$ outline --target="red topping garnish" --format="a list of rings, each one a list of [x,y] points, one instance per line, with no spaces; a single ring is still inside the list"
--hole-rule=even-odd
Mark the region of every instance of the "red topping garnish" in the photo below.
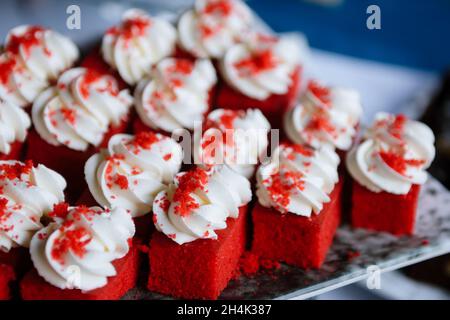
[[[175,213],[181,216],[186,216],[190,214],[193,210],[199,208],[199,205],[196,201],[191,194],[197,190],[203,190],[206,183],[207,183],[208,177],[206,170],[199,167],[192,170],[187,172],[180,177],[178,187],[175,192],[173,197],[173,201],[178,203],[175,209]]]
[[[426,160],[414,159],[405,159],[404,156],[396,152],[390,151],[385,151],[383,150],[379,152],[380,156],[387,165],[397,172],[403,175],[406,173],[408,165],[409,166],[418,167],[424,164]]]
[[[194,67],[194,63],[192,61],[185,59],[176,59],[174,65],[168,67],[166,71],[169,73],[179,73],[186,74],[186,75],[191,73]]]
[[[131,145],[135,147],[135,148],[150,149],[153,144],[159,142],[161,139],[159,135],[151,131],[144,131],[135,135],[134,139],[133,139],[128,142],[128,145]]]
[[[9,78],[14,69],[16,65],[16,60],[9,56],[5,60],[0,63],[0,82],[4,85],[5,85],[9,82]]]
[[[233,6],[232,8],[232,3],[228,0],[219,0],[217,1],[210,1],[205,7],[203,11],[204,13],[209,14],[225,16],[227,16],[231,13]]]
[[[32,47],[40,44],[41,38],[42,38],[42,34],[45,30],[44,28],[37,26],[30,26],[26,32],[20,35],[16,35],[12,34],[6,46],[5,50],[17,55],[19,52],[19,48],[23,48],[26,55],[29,55]],[[47,55],[51,54],[50,53],[47,48],[43,48]]]
[[[129,186],[128,180],[126,176],[120,174],[116,174],[115,183],[117,185],[121,188],[120,189],[124,190],[128,189],[128,184]]]
[[[82,227],[75,228],[77,229],[65,231],[60,237],[55,240],[54,245],[51,252],[52,257],[60,263],[64,264],[65,260],[65,256],[69,251],[79,257],[83,257],[86,252],[86,247],[92,239],[91,235],[86,229]]]
[[[6,221],[11,216],[11,212],[8,212],[7,210],[8,200],[5,198],[0,198],[0,225]],[[4,230],[2,226],[0,229],[0,230]]]
[[[60,111],[63,117],[67,122],[73,126],[76,124],[76,111],[77,110],[64,107],[60,109]]]
[[[310,157],[314,155],[314,150],[304,145],[298,144],[282,143],[282,146],[286,148],[288,148],[288,150],[292,150],[292,152],[288,154],[288,159],[293,160],[295,159],[295,153],[298,154],[302,155],[306,157]]]
[[[83,75],[82,80],[80,84],[80,91],[82,96],[86,99],[89,97],[90,93],[90,86],[97,81],[102,77],[102,74],[92,69],[87,69],[86,73]]]
[[[272,200],[280,206],[281,208],[286,209],[290,202],[290,197],[292,190],[296,189],[300,190],[304,190],[304,186],[305,182],[303,179],[303,175],[301,172],[291,171],[286,170],[281,167],[280,171],[273,174],[268,178],[263,181],[267,185],[267,189]]]
[[[336,129],[329,120],[327,116],[323,115],[314,115],[310,120],[305,129],[307,131],[324,131],[330,134],[330,135],[335,136],[336,134]]]
[[[248,58],[240,61],[234,64],[235,68],[239,69],[241,76],[255,75],[261,72],[274,68],[277,64],[277,60],[272,51],[270,50],[265,50],[263,51],[254,53]]]
[[[60,202],[62,203],[55,204],[52,211],[48,213],[48,216],[52,218],[60,218],[65,219],[67,216],[69,212],[69,204],[64,202]]]
[[[318,83],[315,81],[310,81],[308,84],[308,90],[323,103],[325,104],[329,104],[330,102],[330,92],[329,88],[322,86]]]
[[[25,174],[30,174],[31,171],[33,167],[33,162],[30,160],[28,160],[23,164],[19,162],[12,164],[4,164],[0,165],[0,179],[4,179],[11,180],[18,179],[20,180],[22,175]]]
[[[404,130],[404,126],[407,120],[407,118],[405,115],[401,114],[397,115],[396,114],[394,121],[390,127],[389,130],[390,134],[395,137],[399,139],[401,139],[403,135]]]
[[[121,26],[117,27],[113,27],[108,30],[107,33],[123,37],[127,42],[135,37],[143,36],[147,28],[151,26],[151,20],[145,17],[135,17],[135,18],[124,21]]]
[[[172,154],[170,153],[168,153],[164,155],[163,158],[165,161],[169,161],[172,157]]]

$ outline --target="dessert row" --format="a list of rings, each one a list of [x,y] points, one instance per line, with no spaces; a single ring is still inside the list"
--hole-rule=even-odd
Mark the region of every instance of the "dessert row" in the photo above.
[[[413,234],[420,185],[427,181],[426,169],[434,158],[434,135],[426,125],[399,115],[379,113],[369,128],[361,130],[362,107],[358,93],[351,89],[326,86],[311,80],[300,93],[302,63],[299,49],[294,39],[256,32],[252,15],[245,4],[236,0],[196,0],[194,7],[181,15],[176,26],[135,9],[126,12],[122,22],[105,33],[100,46],[79,61],[78,50],[71,40],[54,31],[34,26],[16,27],[7,35],[0,64],[0,298],[9,299],[8,283],[19,285],[22,299],[119,299],[136,286],[139,273],[146,272],[148,290],[181,298],[216,299],[237,273],[241,256],[248,251],[260,258],[285,263],[306,269],[321,267],[341,221],[343,202],[350,201],[352,226],[401,235]],[[150,270],[144,270],[142,259],[148,259]]]

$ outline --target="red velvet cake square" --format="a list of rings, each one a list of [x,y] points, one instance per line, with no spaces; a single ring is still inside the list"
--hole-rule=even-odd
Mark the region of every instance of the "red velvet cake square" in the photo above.
[[[117,300],[124,296],[126,293],[136,285],[139,268],[139,252],[137,247],[133,245],[127,255],[121,259],[114,261],[113,264],[117,272],[116,276],[108,278],[108,282],[106,286],[89,292],[84,293],[77,289],[69,290],[63,290],[53,286],[40,277],[35,269],[27,273],[20,284],[21,295],[24,300]]]
[[[0,264],[0,300],[7,300],[11,298],[10,285],[11,282],[15,280],[15,276],[13,268],[11,266],[7,265]]]
[[[353,181],[351,218],[353,227],[358,228],[363,228],[378,231],[383,231],[391,233],[395,235],[412,235],[414,231],[418,199],[420,191],[420,185],[413,185],[408,193],[404,195],[397,195],[386,192],[375,193],[360,185],[357,181]]]
[[[216,299],[232,278],[238,266],[239,260],[245,249],[246,237],[247,205],[239,208],[239,217],[235,219],[227,218],[227,228],[217,231],[218,240],[202,239],[180,245],[176,243],[164,234],[156,231],[151,238],[149,255],[150,263],[150,276],[148,284],[149,290],[181,298],[196,299]]]
[[[341,214],[341,199],[342,183],[341,179],[329,196],[331,201],[325,204],[322,210],[319,214],[313,214],[310,218],[289,213],[283,214],[274,209],[261,206],[259,203],[255,205],[252,214],[254,232],[252,248],[252,251],[261,257],[286,263],[292,265],[307,269],[312,268],[320,268],[325,259],[327,253],[340,222]]]

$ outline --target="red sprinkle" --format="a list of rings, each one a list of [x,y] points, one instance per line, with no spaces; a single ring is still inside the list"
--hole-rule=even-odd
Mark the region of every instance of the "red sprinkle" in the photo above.
[[[49,217],[53,218],[58,217],[56,218],[61,218],[65,219],[67,216],[69,212],[69,204],[64,202],[60,202],[62,203],[55,204],[53,207],[53,210],[50,212],[48,214]]]
[[[406,173],[408,166],[411,166],[418,167],[424,164],[425,162],[424,160],[416,159],[405,159],[403,155],[400,154],[393,151],[387,151],[381,150],[379,153],[380,156],[387,165],[397,172],[403,175]]]
[[[75,126],[76,122],[76,111],[77,110],[64,107],[60,109],[60,111],[63,117],[70,125]]]
[[[73,230],[69,230],[64,232],[60,237],[55,240],[54,245],[51,252],[52,257],[60,263],[63,264],[65,263],[65,256],[69,251],[73,253],[80,258],[83,257],[86,252],[86,246],[92,241],[92,236],[84,227],[80,227]]]
[[[194,63],[192,61],[185,59],[176,59],[174,65],[168,67],[166,71],[169,73],[179,73],[186,74],[186,75],[191,73],[194,67]]]
[[[206,183],[207,183],[208,177],[206,170],[199,167],[196,168],[187,172],[180,177],[178,187],[175,192],[173,197],[173,201],[178,203],[175,209],[175,213],[181,216],[187,216],[195,209],[199,208],[199,205],[196,201],[190,194],[194,192],[199,189],[203,190]]]
[[[263,182],[268,185],[267,189],[272,200],[283,208],[286,209],[290,202],[291,191],[295,189],[304,190],[304,186],[305,182],[302,178],[303,178],[303,173],[294,171],[289,171],[284,168],[280,168],[280,171],[273,174]]]
[[[209,14],[218,14],[222,16],[228,16],[232,11],[232,3],[228,0],[220,0],[216,1],[210,1],[205,7],[203,11],[204,13]]]
[[[10,76],[14,69],[16,65],[16,61],[12,56],[8,56],[4,55],[6,58],[4,62],[3,60],[0,64],[0,82],[4,85],[6,85],[9,81]]]
[[[128,180],[126,176],[120,174],[116,174],[115,183],[117,185],[121,188],[120,189],[124,190],[128,189],[129,184]]]
[[[131,145],[137,148],[150,149],[153,144],[159,142],[162,138],[157,134],[151,131],[144,131],[135,135],[134,139],[130,140],[127,145]]]
[[[254,53],[248,58],[240,61],[234,64],[235,68],[240,69],[241,76],[255,75],[261,72],[274,68],[277,64],[276,58],[271,50],[266,50]]]
[[[18,179],[20,180],[22,175],[25,174],[25,175],[30,174],[33,167],[33,162],[30,160],[28,160],[23,164],[19,162],[12,164],[4,164],[0,165],[0,179],[4,179],[11,180]]]
[[[29,55],[32,47],[40,44],[42,37],[42,33],[46,30],[42,27],[38,26],[31,26],[26,32],[20,35],[11,35],[11,36],[6,46],[5,50],[10,52],[16,55],[19,54],[19,49],[22,47],[26,55]],[[45,52],[50,55],[48,49],[44,48]]]
[[[147,28],[151,26],[151,20],[145,17],[135,17],[135,18],[124,21],[122,25],[118,27],[114,27],[109,29],[106,33],[110,34],[123,37],[126,42],[130,40],[135,37],[143,36]]]
[[[330,102],[330,92],[329,88],[320,85],[317,82],[312,80],[308,84],[308,90],[314,94],[321,102],[328,105]]]

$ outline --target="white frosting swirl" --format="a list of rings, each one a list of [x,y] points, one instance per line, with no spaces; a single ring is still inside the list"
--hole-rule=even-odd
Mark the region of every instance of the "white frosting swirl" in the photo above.
[[[0,99],[0,153],[9,154],[11,150],[11,144],[15,142],[23,142],[27,135],[27,131],[31,124],[28,114],[18,107],[9,102]]]
[[[295,69],[299,67],[300,59],[300,48],[297,42],[292,38],[287,36],[279,38],[255,33],[244,43],[235,45],[228,50],[221,61],[220,67],[222,75],[227,83],[232,87],[249,97],[259,100],[264,100],[273,94],[286,94],[292,84],[292,75]]]
[[[36,231],[42,228],[40,221],[41,217],[52,210],[54,205],[60,202],[64,201],[64,191],[66,183],[63,177],[56,172],[42,165],[33,168],[32,162],[23,163],[16,161],[0,161],[0,239],[0,250],[7,252],[12,248],[20,246],[28,247],[31,238]]]
[[[74,150],[85,151],[91,145],[98,146],[111,126],[118,125],[126,119],[130,107],[133,101],[127,90],[119,91],[117,82],[112,76],[100,74],[92,70],[83,68],[73,68],[63,73],[59,79],[57,85],[48,89],[38,96],[32,108],[32,119],[36,130],[44,140],[55,146],[64,145]]]
[[[145,76],[148,75],[153,65],[163,58],[172,54],[175,48],[176,40],[176,30],[170,23],[162,19],[151,17],[141,10],[135,9],[130,9],[124,13],[121,25],[110,29],[103,37],[101,50],[104,60],[112,67],[117,70],[122,78],[130,85],[134,85]]]
[[[167,190],[161,192],[156,196],[153,207],[155,225],[158,230],[180,245],[198,239],[218,239],[215,231],[227,228],[226,221],[228,217],[237,218],[239,214],[239,207],[246,205],[252,197],[249,180],[224,165],[205,169],[198,167],[189,171],[178,174],[174,183],[169,186]]]
[[[301,103],[287,112],[284,119],[284,128],[287,135],[294,143],[305,143],[315,148],[319,148],[323,144],[330,144],[340,150],[350,150],[357,132],[357,128],[362,114],[362,108],[359,94],[356,90],[334,87],[322,87],[311,81],[308,88],[302,97]]]
[[[105,207],[123,207],[134,217],[144,215],[151,212],[154,197],[170,183],[180,168],[183,157],[182,147],[172,139],[163,135],[150,132],[142,132],[135,136],[123,134],[114,135],[109,142],[108,149],[94,155],[85,164],[85,177],[91,193],[98,203]]]
[[[202,136],[197,132],[194,138],[194,159],[196,164],[226,164],[239,173],[249,179],[253,176],[256,165],[262,156],[264,156],[268,145],[268,133],[271,127],[268,121],[259,109],[236,110],[224,109],[216,109],[208,115],[205,130]]]
[[[394,115],[386,113],[378,113],[372,127],[368,130],[362,143],[354,147],[347,156],[346,162],[349,172],[356,181],[373,192],[385,191],[394,194],[407,194],[413,184],[424,184],[427,178],[427,169],[435,157],[434,135],[431,129],[422,123],[408,119],[402,115]]]
[[[167,58],[159,62],[151,74],[151,78],[143,79],[138,85],[135,92],[136,109],[142,121],[150,127],[156,130],[161,129],[168,132],[181,128],[193,129],[196,122],[200,122],[203,118],[204,113],[208,111],[210,102],[209,95],[210,91],[217,81],[215,70],[212,64],[209,60],[198,60],[194,62],[185,59]]]
[[[63,36],[55,31],[36,26],[23,25],[13,29],[7,34],[5,45],[5,51],[0,58],[0,97],[22,107],[29,105],[36,97],[43,90],[50,85],[50,81],[55,80],[61,72],[73,65],[79,56],[79,51],[75,44],[68,38]]]
[[[221,58],[229,48],[236,43],[242,40],[249,31],[253,21],[252,13],[247,6],[240,0],[196,0],[194,8],[188,11],[182,15],[178,23],[178,29],[179,41],[182,48],[197,57],[204,58]]]
[[[337,168],[339,163],[339,157],[331,146],[325,145],[317,150],[311,149],[302,145],[280,145],[274,152],[271,162],[260,166],[257,172],[257,189],[256,193],[260,204],[265,207],[272,207],[282,213],[288,213],[309,217],[314,213],[319,214],[323,208],[323,204],[330,201],[329,195],[339,179]]]
[[[135,228],[132,218],[124,209],[118,208],[106,211],[98,207],[74,207],[69,209],[67,216],[61,223],[52,223],[34,235],[31,241],[30,250],[32,261],[37,271],[47,282],[60,289],[79,289],[83,291],[90,291],[105,286],[108,281],[107,277],[112,277],[117,275],[113,262],[125,256],[129,251],[129,241],[135,233]]]

